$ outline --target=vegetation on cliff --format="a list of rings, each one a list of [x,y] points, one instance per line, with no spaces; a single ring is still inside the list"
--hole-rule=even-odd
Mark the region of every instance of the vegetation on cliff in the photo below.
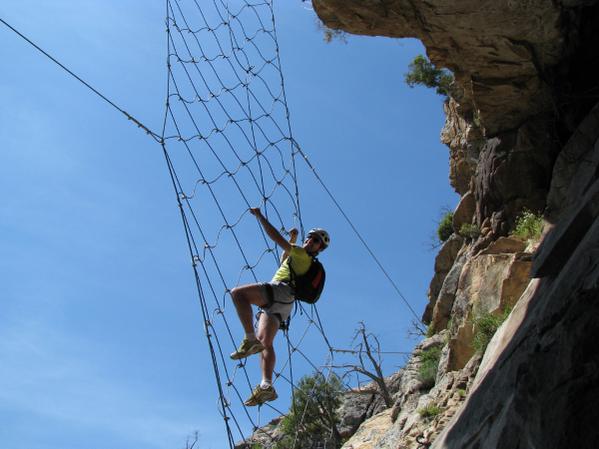
[[[535,213],[525,209],[517,219],[516,222],[515,228],[512,234],[517,237],[521,238],[524,240],[539,240],[541,235],[543,226],[543,218],[541,214],[535,214]]]
[[[304,376],[299,382],[293,398],[289,413],[284,417],[281,423],[283,438],[276,443],[273,449],[282,449],[292,447],[312,447],[319,442],[327,442],[329,447],[339,448],[342,443],[337,427],[339,423],[337,412],[342,400],[343,386],[339,377],[333,374],[327,378],[319,372],[312,375]],[[301,445],[295,445],[301,441]]]
[[[479,353],[484,353],[493,336],[499,327],[507,318],[512,309],[510,308],[504,310],[501,314],[485,313],[476,318],[473,323],[475,331],[472,343],[474,350]]]
[[[453,211],[447,211],[441,219],[437,228],[437,236],[440,242],[446,242],[453,233]]]
[[[411,87],[418,85],[436,89],[436,93],[442,95],[447,96],[451,96],[451,86],[454,80],[453,75],[446,70],[437,68],[424,55],[418,55],[409,65],[409,70],[405,75],[405,82]]]
[[[421,359],[421,364],[419,370],[419,379],[422,383],[422,387],[425,389],[431,388],[435,383],[441,352],[441,347],[437,346],[432,346],[423,351],[420,355]]]

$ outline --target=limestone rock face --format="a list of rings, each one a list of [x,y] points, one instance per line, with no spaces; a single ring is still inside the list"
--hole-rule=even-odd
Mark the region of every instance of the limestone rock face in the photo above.
[[[423,322],[427,324],[430,323],[437,298],[442,287],[445,279],[452,267],[459,251],[463,243],[463,239],[459,235],[453,234],[443,245],[436,258],[434,267],[435,273],[429,287],[428,296],[430,301],[426,308],[422,318]]]
[[[535,253],[532,275],[540,278],[529,281],[527,274],[531,267],[530,252],[536,247],[514,238],[499,238],[480,251],[472,247],[461,272],[450,318],[458,323],[451,329],[439,370],[438,385],[455,370],[472,362],[472,348],[467,343],[475,333],[469,316],[477,311],[492,311],[503,304],[515,304],[512,312],[490,341],[466,399],[436,438],[428,440],[434,449],[510,449],[515,447],[574,448],[591,448],[596,446],[599,430],[595,423],[594,407],[599,399],[599,353],[593,345],[599,333],[599,261],[599,153],[598,106],[591,110],[560,154],[550,189],[555,199],[554,222]]]
[[[475,331],[473,324],[475,318],[488,313],[500,313],[504,310],[510,308],[516,303],[529,281],[529,273],[532,259],[525,254],[513,253],[501,253],[497,254],[480,254],[469,258],[462,269],[450,318],[455,321],[457,330],[449,341],[448,370],[458,370],[463,368],[474,354],[472,343]]]
[[[451,317],[451,310],[452,310],[456,294],[460,277],[463,267],[467,259],[467,254],[462,254],[454,264],[444,280],[434,304],[434,309],[431,324],[430,324],[434,330],[438,331],[445,329]]]
[[[432,448],[475,448],[504,449],[521,446],[526,441],[526,447],[570,448],[574,447],[595,448],[599,432],[593,410],[599,398],[599,353],[594,345],[599,334],[599,301],[599,207],[593,219],[585,226],[572,254],[556,276],[533,281],[503,327],[495,336],[486,355],[471,394],[464,406],[434,443]],[[569,219],[558,223],[552,232],[558,232],[561,226],[573,226]]]
[[[497,237],[507,235],[521,209],[527,208],[536,212],[544,209],[555,157],[559,148],[554,119],[555,108],[547,77],[565,55],[570,54],[572,44],[566,45],[572,26],[577,20],[576,1],[560,6],[556,2],[504,0],[489,2],[435,0],[431,2],[416,2],[408,0],[313,0],[314,8],[326,25],[353,33],[394,37],[416,37],[422,40],[432,61],[437,65],[450,68],[455,73],[456,85],[454,97],[445,102],[446,122],[440,137],[450,148],[450,182],[456,191],[465,197],[455,225],[465,222],[472,206],[469,190],[474,196],[476,225],[484,231],[482,247]]]
[[[348,449],[372,449],[378,446],[378,444],[384,436],[386,431],[392,424],[391,413],[391,409],[387,409],[381,413],[370,418],[364,422],[350,440],[345,443],[341,448]]]
[[[446,333],[442,333],[422,342],[415,350],[414,355],[406,365],[400,388],[395,395],[396,402],[393,408],[386,410],[364,422],[360,428],[341,448],[346,449],[418,448],[421,444],[428,444],[436,437],[459,408],[467,395],[467,391],[472,383],[481,357],[474,357],[462,371],[446,372],[440,369],[436,385],[431,389],[423,389],[418,373],[421,363],[420,353],[432,347],[443,345]],[[423,411],[427,409],[435,411],[429,414]]]
[[[471,224],[476,210],[476,204],[474,196],[469,190],[461,199],[453,214],[453,222],[452,224],[455,232],[459,233],[461,228],[464,224]]]
[[[441,132],[441,141],[450,149],[449,177],[450,185],[454,188],[456,192],[462,195],[469,191],[472,180],[475,173],[480,151],[485,142],[482,135],[479,127],[464,118],[467,114],[459,104],[452,98],[443,104],[446,117],[445,124]]]
[[[495,236],[506,235],[519,212],[525,207],[536,212],[543,209],[550,184],[553,156],[556,150],[550,131],[546,129],[546,119],[540,117],[526,123],[514,131],[507,132],[488,140],[481,150],[474,180],[476,203],[477,222],[482,223],[485,219],[500,216],[498,227],[493,229]]]
[[[548,195],[548,205],[547,216],[550,221],[556,220],[569,203],[565,202],[568,197],[575,198],[582,194],[592,180],[598,163],[599,155],[599,145],[597,141],[599,137],[599,105],[596,105],[573,134],[557,158],[553,170],[551,189]]]
[[[517,238],[501,237],[494,241],[486,248],[480,253],[484,255],[487,254],[516,253],[519,253],[525,251],[527,247],[527,243],[521,239]]]
[[[404,0],[312,0],[315,11],[327,26],[356,34],[395,37],[415,37],[422,41],[432,62],[439,66],[451,69],[463,93],[459,103],[471,105],[488,136],[494,135],[500,131],[514,128],[530,117],[551,108],[548,86],[542,78],[544,71],[558,62],[564,50],[561,27],[563,11],[557,3],[538,0],[500,0],[489,2],[469,0],[434,0],[427,2]]]
[[[240,442],[235,445],[235,449],[252,449],[257,446],[267,448],[272,446],[274,442],[278,441],[282,436],[279,426],[283,416],[274,419],[266,425],[256,431],[248,440]]]
[[[356,392],[351,391],[344,394],[344,399],[339,411],[339,415],[341,416],[341,421],[338,429],[342,438],[347,438],[354,434],[360,426],[367,418],[373,414],[368,412],[371,409],[374,398],[374,394],[356,394]]]

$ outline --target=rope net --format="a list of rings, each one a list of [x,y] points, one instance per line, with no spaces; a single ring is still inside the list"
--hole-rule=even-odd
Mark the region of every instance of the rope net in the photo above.
[[[219,396],[218,407],[224,419],[230,447],[263,425],[262,421],[285,413],[269,403],[251,410],[242,404],[260,378],[257,356],[240,362],[228,359],[244,334],[229,296],[231,289],[238,285],[269,280],[279,264],[279,251],[249,211],[250,207],[260,207],[270,222],[284,234],[293,226],[298,228],[302,237],[305,233],[301,215],[300,198],[295,160],[299,150],[292,136],[271,1],[225,1],[167,0],[168,78],[167,101],[161,141],[180,209],[193,267]],[[274,383],[281,398],[291,398],[294,393],[294,362],[305,368],[303,373],[322,370],[300,348],[314,334],[322,339],[320,356],[323,364],[330,365],[333,352],[315,307],[300,306],[290,331],[274,339],[277,358]]]

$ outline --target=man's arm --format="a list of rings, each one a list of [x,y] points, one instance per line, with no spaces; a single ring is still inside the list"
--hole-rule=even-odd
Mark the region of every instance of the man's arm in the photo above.
[[[291,249],[291,245],[272,225],[262,214],[259,208],[250,208],[250,212],[257,218],[264,229],[267,235],[278,245],[286,252],[289,252]]]
[[[296,228],[292,228],[289,232],[289,243],[292,245],[296,243],[298,234],[298,230]],[[280,263],[282,263],[286,260],[289,255],[289,251],[285,250],[281,255],[280,259]]]

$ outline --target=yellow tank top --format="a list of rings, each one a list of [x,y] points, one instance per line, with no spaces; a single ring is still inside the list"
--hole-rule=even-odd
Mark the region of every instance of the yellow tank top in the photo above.
[[[296,275],[301,275],[307,273],[312,261],[312,257],[307,253],[305,249],[294,245],[292,245],[288,258],[284,260],[272,278],[272,282],[289,282],[291,279],[289,264],[290,257],[293,270]]]

